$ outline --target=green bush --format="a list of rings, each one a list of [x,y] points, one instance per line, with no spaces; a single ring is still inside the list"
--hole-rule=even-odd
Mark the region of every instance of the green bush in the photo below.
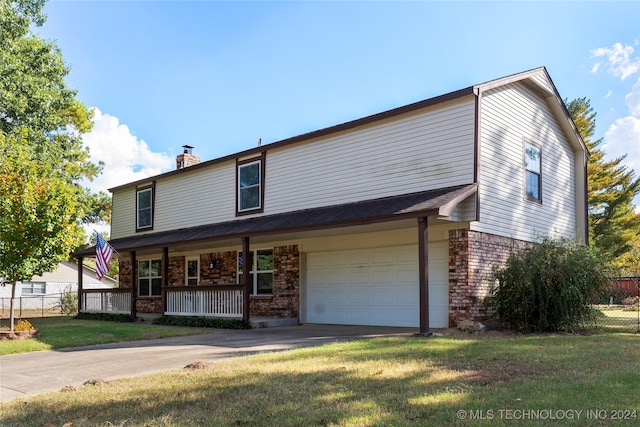
[[[78,311],[78,296],[77,291],[74,291],[68,286],[61,294],[54,308],[54,309],[59,310],[62,315],[66,316],[70,316],[75,315]]]
[[[572,330],[589,326],[595,319],[590,305],[598,302],[611,284],[608,265],[590,248],[582,244],[564,239],[556,240],[547,238],[537,245],[510,256],[505,267],[494,274],[499,284],[490,299],[499,321],[507,328],[539,332],[563,330]]]
[[[204,317],[181,317],[163,316],[153,320],[153,324],[195,327],[205,327],[223,329],[251,329],[250,323],[246,321],[238,319],[206,318]]]
[[[74,318],[82,320],[90,320],[111,321],[123,323],[131,322],[135,322],[136,318],[132,316],[126,314],[106,313],[80,313]]]

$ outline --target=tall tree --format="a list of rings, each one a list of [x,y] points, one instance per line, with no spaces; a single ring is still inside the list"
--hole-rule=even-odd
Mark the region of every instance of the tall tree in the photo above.
[[[65,79],[69,71],[57,46],[30,33],[31,25],[41,26],[46,19],[42,11],[46,0],[0,0],[0,278],[11,285],[14,296],[16,283],[54,269],[60,260],[67,258],[72,249],[78,246],[84,235],[80,226],[80,221],[89,221],[99,213],[103,197],[93,195],[78,184],[85,179],[92,179],[101,171],[101,165],[90,163],[88,151],[82,145],[82,134],[92,128],[91,115],[85,106],[76,99],[76,92],[68,87]],[[13,329],[13,308],[10,325]]]
[[[16,138],[15,133],[7,137],[0,132],[0,276],[4,283],[12,286],[10,309],[10,328],[13,332],[14,301],[17,282],[30,280],[34,276],[55,269],[59,262],[68,258],[70,251],[84,239],[84,233],[77,220],[85,211],[81,196],[84,190],[76,185],[70,184],[67,179],[59,174],[55,164],[35,160],[32,152],[34,148],[28,144],[28,130],[23,129],[22,140]]]
[[[600,147],[604,139],[592,140],[595,131],[596,121],[596,115],[587,98],[579,98],[565,104],[581,136],[585,142],[591,154],[587,167],[588,183],[588,200],[590,243],[601,251],[612,260],[619,263],[624,259],[623,255],[629,251],[640,237],[640,215],[634,211],[633,199],[640,191],[640,178],[636,178],[633,170],[629,170],[623,163],[626,155],[612,160],[605,160],[605,153]]]

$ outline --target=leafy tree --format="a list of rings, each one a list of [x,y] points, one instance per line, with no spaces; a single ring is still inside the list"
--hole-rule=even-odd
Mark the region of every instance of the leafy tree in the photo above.
[[[101,165],[90,162],[88,151],[82,145],[82,133],[91,130],[91,115],[87,108],[76,99],[76,91],[69,88],[65,81],[69,71],[57,46],[30,33],[31,25],[41,26],[45,21],[43,10],[45,0],[0,0],[0,279],[12,285],[11,324],[13,329],[13,301],[16,283],[51,270],[85,239],[80,223],[105,218],[105,195],[94,195],[78,184],[85,179],[92,180],[101,170]]]
[[[587,165],[588,183],[588,204],[590,243],[601,251],[612,260],[619,264],[623,262],[623,255],[629,251],[640,238],[640,215],[634,211],[633,199],[640,191],[640,178],[636,178],[633,170],[628,170],[622,163],[626,155],[609,161],[604,160],[605,153],[600,147],[602,139],[592,140],[596,124],[595,120],[596,114],[586,98],[579,98],[567,103],[567,108],[574,121],[579,132],[591,153],[591,157]]]
[[[13,331],[14,318],[13,307],[17,282],[28,281],[34,276],[55,269],[59,262],[68,258],[70,251],[84,239],[84,233],[76,219],[84,213],[81,196],[83,191],[79,186],[72,184],[57,172],[56,165],[36,160],[32,156],[33,147],[26,142],[29,130],[23,129],[22,140],[17,140],[14,134],[5,136],[0,132],[0,276],[5,284],[10,284],[12,288],[10,308],[10,327]]]

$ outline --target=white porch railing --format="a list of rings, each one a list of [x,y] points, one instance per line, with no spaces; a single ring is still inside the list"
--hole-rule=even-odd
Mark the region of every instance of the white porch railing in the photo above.
[[[165,315],[184,316],[208,316],[238,318],[242,318],[243,314],[243,290],[242,286],[211,286],[209,287],[200,286],[196,287],[165,288],[166,296],[166,308]]]
[[[105,313],[130,314],[131,306],[131,294],[129,289],[120,289],[116,288],[107,290],[103,289],[89,290],[83,290],[81,293],[81,311],[87,313]]]

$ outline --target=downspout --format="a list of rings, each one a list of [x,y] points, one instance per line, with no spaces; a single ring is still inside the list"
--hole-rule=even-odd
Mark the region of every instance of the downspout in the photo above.
[[[473,89],[475,97],[475,105],[474,152],[474,182],[478,187],[476,194],[475,221],[480,221],[480,187],[481,147],[480,143],[481,127],[481,100],[482,90],[478,87],[474,87]]]

